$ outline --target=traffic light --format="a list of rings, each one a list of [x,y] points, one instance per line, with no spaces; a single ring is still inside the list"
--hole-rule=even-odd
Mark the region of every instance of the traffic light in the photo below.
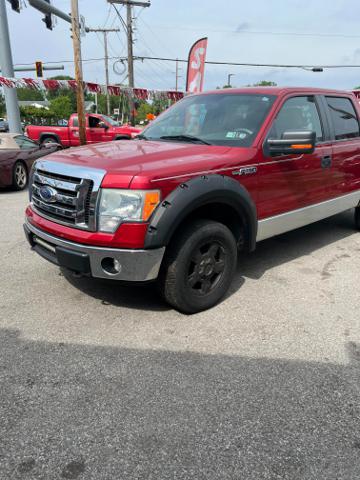
[[[19,13],[20,13],[20,0],[9,0],[10,3],[13,10]]]
[[[43,65],[41,61],[37,61],[36,63],[35,61],[36,72],[37,78],[39,78],[43,77]]]
[[[45,23],[46,27],[47,28],[51,30],[53,29],[53,24],[52,17],[51,13],[45,13],[44,18],[41,20]],[[45,0],[46,2],[50,4],[50,0]]]
[[[52,16],[51,14],[46,14],[42,20],[45,23],[46,27],[47,28],[51,30],[53,29]]]

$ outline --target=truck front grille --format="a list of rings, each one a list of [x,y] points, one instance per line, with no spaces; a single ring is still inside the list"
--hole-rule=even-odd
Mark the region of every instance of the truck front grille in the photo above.
[[[61,224],[92,231],[96,231],[96,206],[97,196],[101,180],[105,172],[92,169],[85,169],[81,167],[76,167],[72,165],[60,164],[54,162],[43,160],[39,160],[34,166],[31,177],[31,199],[34,210],[40,215]]]

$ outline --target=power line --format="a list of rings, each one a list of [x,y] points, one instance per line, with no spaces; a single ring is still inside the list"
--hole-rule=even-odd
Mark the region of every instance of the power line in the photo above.
[[[308,68],[319,67],[328,69],[349,68],[360,68],[360,64],[327,65],[305,64],[281,64],[259,63],[248,63],[230,62],[210,61],[206,61],[205,64],[216,65],[243,66],[246,67],[261,67],[284,68]],[[159,57],[135,56],[134,59],[137,60],[152,60],[163,61],[176,62],[176,60],[183,63],[187,63],[189,61],[185,59],[167,58]],[[45,61],[43,62],[49,64],[60,63],[74,63],[74,60],[58,60],[56,61]],[[83,59],[82,62],[89,62],[104,61],[104,56],[99,58],[95,58]],[[122,60],[126,60],[126,57],[109,57],[109,60],[113,59]],[[21,63],[21,65],[33,65],[33,61],[32,63]]]
[[[277,36],[288,36],[311,37],[323,37],[346,38],[360,38],[360,34],[334,33],[329,33],[325,32],[321,33],[311,32],[279,32],[269,31],[241,30],[210,29],[205,26],[205,30],[208,32],[220,33],[239,34],[249,34]],[[199,31],[199,27],[194,28],[188,27],[175,26],[161,25],[154,25],[154,27],[162,29],[171,30],[198,31]]]

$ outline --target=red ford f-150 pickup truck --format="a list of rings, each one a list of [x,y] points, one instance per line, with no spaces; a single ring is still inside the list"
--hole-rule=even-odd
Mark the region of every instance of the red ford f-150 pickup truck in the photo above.
[[[104,115],[96,114],[86,114],[86,137],[87,143],[91,143],[106,142],[114,140],[129,139],[133,138],[142,131],[129,125],[119,126],[117,122]],[[52,143],[56,142],[64,147],[78,146],[80,144],[79,137],[79,131],[78,118],[77,114],[72,114],[70,118],[67,126],[40,126],[30,125],[26,127],[26,133],[29,138],[40,143]]]
[[[32,248],[49,261],[78,273],[95,277],[132,282],[157,280],[163,295],[170,304],[181,311],[191,313],[211,307],[223,297],[231,284],[236,268],[238,251],[254,251],[257,242],[316,221],[348,209],[355,209],[355,226],[360,229],[360,151],[359,106],[353,94],[340,91],[303,88],[246,88],[217,91],[187,96],[159,117],[133,142],[114,142],[58,152],[36,162],[32,175],[30,194],[31,202],[26,211],[25,232]]]

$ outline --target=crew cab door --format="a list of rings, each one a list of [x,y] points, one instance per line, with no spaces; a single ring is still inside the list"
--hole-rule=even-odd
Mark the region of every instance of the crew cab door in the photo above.
[[[333,196],[341,196],[355,190],[360,190],[360,133],[358,111],[354,103],[355,99],[350,99],[349,97],[337,95],[325,95],[323,99],[328,110],[328,114],[331,131],[333,153],[332,153],[333,163],[336,169],[336,174],[337,178],[336,187],[333,192]]]
[[[332,165],[332,149],[331,142],[328,137],[328,127],[321,115],[321,106],[318,99],[313,95],[298,95],[285,98],[278,110],[266,137],[280,139],[285,131],[315,131],[317,140],[315,151],[311,154],[269,156],[263,151],[258,167],[259,185],[258,208],[258,218],[261,219],[279,215],[292,210],[296,210],[321,201],[326,198],[329,185],[333,182],[331,169]]]
[[[104,120],[99,116],[89,115],[88,119],[87,140],[90,143],[94,143],[103,142],[109,140],[107,133],[109,126],[105,124]]]

